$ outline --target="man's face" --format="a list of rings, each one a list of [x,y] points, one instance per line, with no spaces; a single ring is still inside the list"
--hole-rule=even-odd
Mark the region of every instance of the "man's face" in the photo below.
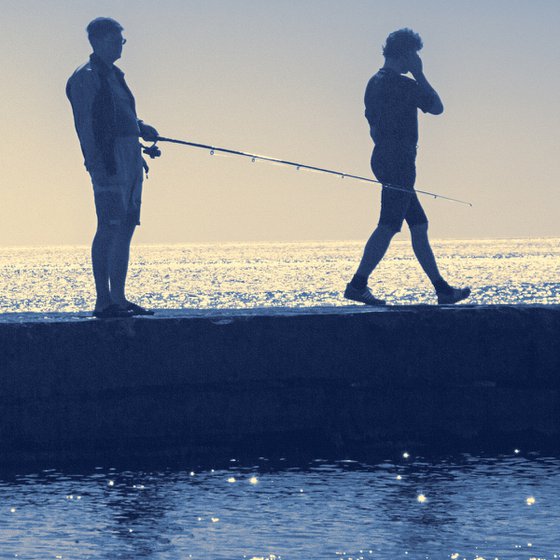
[[[107,62],[113,63],[121,57],[123,45],[126,41],[123,37],[121,31],[112,31],[92,40],[93,51],[102,59]]]
[[[409,72],[410,68],[410,61],[412,54],[412,52],[404,52],[399,58],[400,63],[401,67],[401,73],[405,73]]]

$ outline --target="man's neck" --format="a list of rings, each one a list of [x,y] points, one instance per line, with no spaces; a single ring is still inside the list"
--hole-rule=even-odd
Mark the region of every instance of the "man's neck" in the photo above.
[[[106,69],[111,69],[113,66],[114,60],[108,59],[104,57],[98,53],[94,51],[92,55],[93,55],[98,62],[100,62],[108,68]]]
[[[389,58],[388,57],[385,61],[383,68],[392,70],[400,74],[402,74],[403,73],[402,66],[397,60]]]

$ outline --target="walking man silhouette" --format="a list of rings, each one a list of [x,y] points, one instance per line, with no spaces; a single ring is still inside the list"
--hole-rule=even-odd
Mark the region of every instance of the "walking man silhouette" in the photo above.
[[[85,166],[91,177],[98,223],[91,254],[97,298],[93,316],[101,318],[128,317],[134,315],[150,315],[154,313],[127,300],[124,292],[129,261],[130,245],[136,226],[139,225],[144,165],[139,137],[148,141],[156,140],[158,131],[137,118],[134,98],[124,79],[124,73],[113,64],[121,55],[126,40],[122,35],[123,27],[114,19],[101,17],[92,20],[86,28],[93,51],[88,62],[78,68],[68,80],[66,92],[72,106],[75,125],[84,157]]]
[[[344,295],[347,299],[371,305],[385,305],[384,301],[375,297],[367,285],[369,277],[385,254],[394,235],[400,231],[405,219],[410,229],[413,250],[422,268],[434,286],[439,304],[453,304],[470,296],[470,288],[452,288],[440,274],[428,237],[428,221],[414,188],[416,173],[415,165],[418,137],[418,107],[425,113],[440,115],[444,109],[441,100],[424,75],[422,61],[418,54],[423,45],[420,35],[409,29],[400,29],[388,35],[383,51],[386,63],[369,81],[365,94],[365,114],[370,126],[370,133],[375,145],[371,160],[371,167],[377,179],[385,185],[393,185],[411,191],[405,192],[383,188],[381,195],[381,211],[378,225],[366,244],[362,259],[356,273],[346,288]],[[413,79],[402,75],[411,72]]]

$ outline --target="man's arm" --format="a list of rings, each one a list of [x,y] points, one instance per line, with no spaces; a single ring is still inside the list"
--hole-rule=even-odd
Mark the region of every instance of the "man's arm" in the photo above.
[[[428,95],[434,100],[429,108],[426,108],[426,112],[436,115],[442,114],[444,110],[443,104],[438,94],[430,84],[425,76],[423,72],[423,64],[420,56],[416,53],[410,56],[409,65],[410,71],[420,88],[421,92],[425,95]]]
[[[92,107],[97,87],[93,75],[90,73],[75,74],[69,81],[67,88],[67,94],[72,106],[76,131],[78,135],[85,162],[86,169],[91,172],[94,169],[102,165],[97,148],[94,135],[93,128]]]

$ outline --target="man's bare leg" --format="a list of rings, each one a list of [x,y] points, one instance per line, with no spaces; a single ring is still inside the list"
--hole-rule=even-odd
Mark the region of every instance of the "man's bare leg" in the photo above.
[[[411,226],[410,229],[413,250],[417,259],[425,273],[433,284],[443,280],[438,268],[429,240],[428,233],[428,223]]]
[[[470,294],[470,288],[453,288],[444,280],[440,273],[429,241],[428,232],[428,224],[426,223],[410,227],[412,246],[416,257],[422,268],[432,283],[438,297],[438,303],[449,304],[455,303],[467,298]]]
[[[117,227],[111,246],[108,263],[110,284],[110,295],[112,302],[123,307],[127,306],[127,302],[125,294],[125,287],[129,261],[131,241],[135,230],[135,225],[126,224]]]
[[[369,277],[381,260],[387,251],[391,241],[396,232],[383,225],[379,225],[374,231],[367,242],[364,251],[361,261],[356,273],[356,276],[366,279],[366,284]]]
[[[377,298],[373,295],[367,286],[368,278],[385,254],[389,246],[392,239],[396,232],[383,225],[379,225],[374,231],[366,244],[360,264],[356,273],[346,288],[343,296],[347,299],[363,303],[374,306],[385,305],[384,301]]]
[[[101,311],[112,304],[109,279],[109,255],[114,233],[112,226],[99,224],[93,240],[91,252],[92,264],[95,285],[97,297],[95,307],[95,311]]]

